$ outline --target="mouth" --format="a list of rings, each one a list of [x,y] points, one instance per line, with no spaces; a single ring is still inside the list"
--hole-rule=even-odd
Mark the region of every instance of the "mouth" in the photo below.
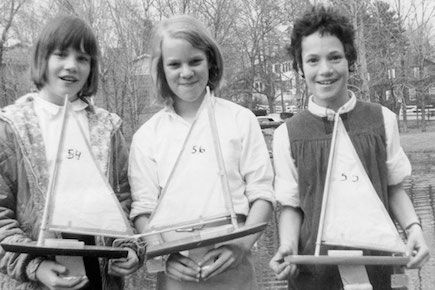
[[[60,79],[67,82],[73,83],[78,81],[78,79],[76,77],[68,75],[64,75],[66,76],[59,76]]]
[[[323,85],[330,85],[336,82],[338,80],[336,79],[331,79],[329,80],[317,81],[318,84]]]
[[[197,82],[198,81],[193,81],[195,82],[184,83],[180,83],[181,86],[189,86],[187,87],[195,85]]]

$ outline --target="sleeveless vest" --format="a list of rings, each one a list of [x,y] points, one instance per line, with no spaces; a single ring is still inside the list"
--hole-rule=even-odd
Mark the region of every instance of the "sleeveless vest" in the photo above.
[[[299,248],[299,255],[313,255],[316,241],[322,203],[323,192],[331,144],[334,122],[315,115],[306,110],[289,119],[286,124],[289,136],[291,153],[296,165],[298,174],[298,183],[300,198],[300,206],[303,218],[300,231]],[[354,147],[379,197],[389,213],[388,200],[386,137],[381,105],[357,101],[355,108],[351,111],[340,115]],[[323,285],[325,289],[340,289],[341,279],[336,266],[301,266],[299,276],[289,284],[290,289],[318,289],[319,285]],[[337,247],[321,246],[321,255],[327,254],[327,249],[337,249]],[[381,283],[389,282],[389,276],[387,281],[382,281],[385,277],[378,277]],[[372,285],[378,284],[373,281],[371,276]],[[368,268],[369,276],[372,271]]]

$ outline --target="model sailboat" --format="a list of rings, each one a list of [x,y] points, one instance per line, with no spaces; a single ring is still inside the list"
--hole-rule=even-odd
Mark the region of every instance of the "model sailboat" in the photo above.
[[[339,269],[342,276],[346,274],[343,265],[347,267],[356,267],[352,270],[365,271],[364,267],[357,267],[357,265],[405,265],[409,262],[409,258],[405,256],[406,247],[388,213],[377,194],[348,135],[340,115],[336,113],[334,117],[334,126],[323,195],[322,206],[314,256],[293,255],[286,257],[286,261],[293,264],[322,264],[339,265]],[[397,256],[363,256],[361,251],[331,251],[328,256],[320,255],[320,246],[322,245],[339,246],[357,249],[377,250],[393,253]]]
[[[198,114],[204,113],[208,114],[208,124],[198,124],[197,117],[193,122],[187,135],[164,188],[161,191],[157,205],[149,220],[149,230],[142,235],[147,237],[148,244],[147,251],[147,258],[154,257],[176,252],[207,246],[252,234],[265,229],[267,223],[263,223],[246,226],[238,225],[237,216],[234,210],[223,156],[220,143],[219,134],[215,118],[214,105],[210,92],[207,87],[207,93]],[[192,174],[196,175],[199,171],[206,176],[214,176],[214,178],[201,180],[194,184],[189,185],[189,189],[196,192],[206,191],[202,201],[188,199],[185,204],[180,204],[180,199],[172,199],[170,195],[179,191],[173,189],[185,182],[181,176]],[[189,167],[192,156],[192,142],[200,142],[191,138],[193,130],[204,130],[205,139],[200,141],[206,144],[208,154],[202,154],[198,162]],[[196,220],[180,219],[177,212],[190,210],[190,216],[197,216]],[[161,210],[170,208],[174,216],[168,216],[168,212],[161,214]],[[180,164],[184,164],[182,171]],[[178,177],[174,181],[174,176]],[[176,200],[178,204],[172,201]]]
[[[127,251],[110,247],[75,245],[70,240],[54,239],[48,239],[59,233],[69,233],[99,236],[120,237],[131,237],[133,233],[112,188],[103,174],[82,127],[76,118],[75,114],[70,107],[69,101],[66,97],[62,112],[62,128],[59,133],[56,160],[52,166],[44,211],[37,243],[27,244],[19,244],[1,243],[2,247],[7,251],[26,253],[37,255],[90,256],[115,258],[127,256]]]

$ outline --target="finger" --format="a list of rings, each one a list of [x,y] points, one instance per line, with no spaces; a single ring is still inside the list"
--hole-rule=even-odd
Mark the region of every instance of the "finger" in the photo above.
[[[184,268],[180,268],[173,266],[167,266],[166,270],[166,274],[170,277],[178,281],[188,281],[199,282],[200,274],[199,272],[195,273],[191,273],[191,272],[188,268],[182,267]]]
[[[186,264],[191,264],[187,262],[191,259],[183,259],[181,256],[180,259],[167,260],[166,265],[166,272],[176,276],[177,277],[181,279],[188,279],[185,277],[189,277],[188,280],[191,281],[199,279],[200,275],[200,267],[196,265],[194,269],[193,270],[190,266],[186,266]]]
[[[167,269],[168,267],[172,268],[174,267],[179,270],[177,271],[182,271],[183,273],[188,274],[192,276],[196,276],[200,271],[201,269],[199,265],[191,259],[182,255],[179,255],[169,259],[166,263]]]
[[[126,269],[130,269],[139,263],[139,261],[138,259],[133,257],[133,258],[127,260],[121,261],[114,261],[113,260],[112,265],[118,266],[117,267]]]
[[[290,275],[291,277],[295,277],[299,275],[299,269],[298,265],[292,264],[290,264]]]
[[[50,265],[51,271],[52,271],[59,275],[60,274],[66,274],[67,270],[67,268],[61,264],[55,262]]]
[[[201,275],[202,279],[205,280],[209,279],[225,271],[226,270],[234,263],[235,259],[234,257],[230,257],[230,258],[225,260],[225,262],[216,268],[212,271],[205,271],[204,275]]]
[[[220,267],[229,260],[232,256],[232,252],[224,251],[226,250],[222,250],[216,249],[219,251],[214,251],[214,254],[210,256],[213,258],[214,262],[206,266],[201,267],[201,276],[203,279]],[[215,254],[220,254],[218,255]]]
[[[73,288],[75,287],[84,281],[87,283],[88,282],[88,278],[85,276],[79,277],[73,276],[70,276],[66,277],[57,277],[52,285],[56,287]]]
[[[110,274],[116,276],[121,277],[129,275],[133,273],[136,269],[134,268],[129,268],[127,269],[118,267],[114,265],[115,266],[112,266],[110,270]]]
[[[407,265],[408,268],[419,268],[430,258],[429,251],[427,248],[422,248],[417,252],[416,251],[415,256],[411,257],[411,259],[409,263]]]
[[[218,249],[214,249],[208,252],[202,257],[198,263],[199,266],[201,266],[208,262],[209,261],[214,261],[219,258],[220,255],[224,252],[222,248],[216,248]]]
[[[82,280],[80,283],[73,287],[73,289],[81,289],[86,286],[89,282],[88,278],[87,277],[83,279]]]
[[[197,279],[196,277],[194,278],[190,276],[185,275],[178,273],[176,275],[168,272],[166,272],[166,275],[171,278],[177,281],[184,281],[199,282],[199,276]]]
[[[283,280],[288,278],[290,274],[291,270],[291,265],[284,265],[284,266],[281,271],[276,274],[276,278],[279,280]]]
[[[277,274],[281,273],[285,268],[289,266],[289,264],[284,262],[278,263],[280,262],[272,262],[271,260],[270,267],[276,274]]]

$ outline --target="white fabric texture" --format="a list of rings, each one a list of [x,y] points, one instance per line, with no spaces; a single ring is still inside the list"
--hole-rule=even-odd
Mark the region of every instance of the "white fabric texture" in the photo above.
[[[273,182],[273,172],[266,145],[259,125],[254,115],[249,110],[229,101],[207,95],[203,102],[213,102],[218,132],[235,213],[247,215],[249,210],[249,204],[257,199],[264,199],[274,203]],[[154,216],[151,226],[162,226],[226,213],[223,190],[220,182],[216,157],[207,109],[203,104],[197,114],[197,120],[186,145],[185,152],[174,174],[161,205],[159,205],[159,215]],[[143,214],[150,214],[156,206],[161,189],[165,187],[167,180],[188,133],[191,125],[174,112],[172,107],[166,107],[156,114],[135,133],[131,146],[129,168],[129,177],[133,199],[131,219]]]

